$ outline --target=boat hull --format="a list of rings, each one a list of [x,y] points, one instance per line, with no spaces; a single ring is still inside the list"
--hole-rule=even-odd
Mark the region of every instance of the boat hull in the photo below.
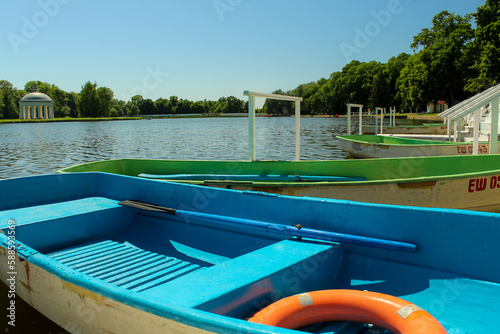
[[[259,191],[294,196],[307,196],[323,198],[331,198],[372,203],[429,207],[453,208],[489,212],[500,212],[500,174],[482,177],[468,177],[446,180],[435,180],[416,182],[396,182],[367,184],[358,186],[354,184],[350,185],[315,186],[287,187],[265,186],[254,185],[250,186],[240,185],[226,185],[221,187],[229,189]]]
[[[220,179],[175,181],[212,187],[266,192],[286,195],[341,199],[374,203],[463,209],[485,211],[500,212],[500,190],[495,183],[500,174],[500,155],[483,155],[475,157],[456,156],[442,157],[421,157],[390,159],[357,159],[321,161],[190,161],[125,159],[101,161],[70,167],[60,171],[64,173],[98,171],[135,176],[145,172],[159,175],[175,173],[212,174],[216,176],[221,173],[226,175]],[[233,181],[225,179],[228,174],[238,175],[242,174],[311,175],[333,175],[349,177],[363,177],[365,181],[309,182]],[[169,180],[167,175],[161,179]]]
[[[371,136],[367,137],[361,136],[338,136],[339,143],[343,151],[347,152],[352,156],[356,158],[385,158],[408,157],[443,156],[459,155],[460,156],[468,156],[473,155],[473,143],[465,142],[453,142],[433,141],[413,139],[379,136]],[[490,143],[483,142],[478,145],[478,155],[490,154]],[[500,143],[498,147],[500,150]]]

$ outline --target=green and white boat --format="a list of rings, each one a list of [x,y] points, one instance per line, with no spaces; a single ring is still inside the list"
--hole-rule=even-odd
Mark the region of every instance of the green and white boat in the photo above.
[[[77,165],[59,170],[60,173],[86,172],[103,172],[138,177],[202,185],[212,187],[265,192],[296,196],[305,196],[351,200],[365,202],[430,207],[453,208],[483,211],[500,212],[500,155],[493,155],[396,158],[390,159],[307,160],[297,161],[223,161],[187,160],[118,159],[98,161]],[[199,188],[207,190],[200,192],[200,198],[210,198],[211,192],[210,188]]]
[[[342,149],[351,155],[356,158],[384,158],[407,157],[439,156],[462,155],[472,155],[474,151],[472,142],[456,142],[432,140],[415,139],[376,135],[347,135],[343,136],[336,136]],[[490,142],[478,142],[478,154],[490,154]],[[500,148],[500,144],[496,145]]]

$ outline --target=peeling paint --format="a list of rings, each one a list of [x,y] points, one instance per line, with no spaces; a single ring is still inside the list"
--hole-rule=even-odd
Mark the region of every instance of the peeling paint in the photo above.
[[[61,280],[61,285],[62,283],[63,288],[78,295],[80,299],[82,302],[89,301],[94,301],[96,305],[100,306],[104,305],[105,297],[101,295],[96,294],[78,286],[72,284],[68,282]]]

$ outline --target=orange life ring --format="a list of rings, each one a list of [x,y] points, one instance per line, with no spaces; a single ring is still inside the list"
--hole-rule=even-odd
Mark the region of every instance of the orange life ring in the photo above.
[[[298,328],[313,323],[329,321],[349,321],[373,324],[399,334],[446,334],[447,332],[437,320],[425,310],[400,298],[380,293],[354,290],[322,290],[296,295],[282,299],[270,305],[257,313],[247,321],[268,325],[292,329]]]

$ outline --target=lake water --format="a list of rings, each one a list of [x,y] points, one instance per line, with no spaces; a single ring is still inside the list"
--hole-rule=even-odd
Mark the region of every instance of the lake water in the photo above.
[[[195,159],[248,160],[248,119],[240,117],[227,118],[186,118],[125,121],[4,124],[0,125],[0,178],[51,173],[63,167],[96,160],[119,158]],[[317,118],[303,117],[301,121],[301,159],[341,159],[347,157],[339,148],[335,135],[346,134],[346,118]],[[256,119],[256,141],[257,159],[295,159],[294,125],[294,118],[260,117]]]
[[[52,173],[61,168],[81,163],[105,159],[124,158],[248,160],[248,118],[233,117],[231,118],[185,118],[124,121],[0,124],[0,178],[7,178],[31,175]],[[346,133],[347,118],[317,118],[303,117],[301,121],[301,159],[343,159],[348,156],[341,150],[335,137]],[[257,159],[266,159],[293,160],[295,156],[294,125],[295,118],[270,118],[258,117],[256,121],[256,145]],[[57,334],[66,332],[57,326],[23,302],[20,298],[16,298],[16,327],[8,326],[6,315],[1,318],[0,328],[6,333],[34,333]],[[0,284],[1,307],[5,313],[8,303],[6,284]],[[357,122],[353,119],[353,133],[357,133]],[[373,120],[366,120],[366,124],[373,123]]]

